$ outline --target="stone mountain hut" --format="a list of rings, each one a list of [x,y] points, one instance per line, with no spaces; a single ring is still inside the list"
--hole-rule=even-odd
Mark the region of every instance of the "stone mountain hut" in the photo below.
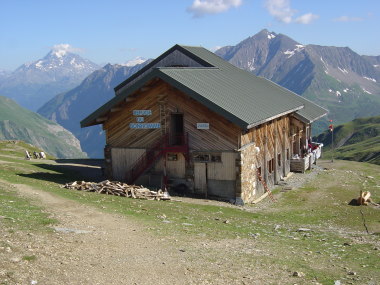
[[[264,181],[269,188],[273,187],[292,170],[292,164],[296,170],[305,171],[318,156],[306,153],[310,146],[311,128],[312,122],[325,115],[327,111],[321,107],[266,79],[255,76],[230,64],[205,48],[175,45],[115,88],[115,97],[81,121],[82,128],[102,123],[106,136],[105,156],[106,166],[105,170],[108,178],[150,187],[169,188],[209,197],[214,197],[229,200],[233,199],[238,203],[250,203],[265,193]]]

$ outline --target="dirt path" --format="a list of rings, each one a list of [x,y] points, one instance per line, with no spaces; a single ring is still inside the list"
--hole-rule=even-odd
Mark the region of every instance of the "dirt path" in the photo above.
[[[55,227],[55,233],[42,235],[25,234],[18,240],[13,242],[17,249],[17,244],[25,246],[27,252],[14,252],[11,259],[14,263],[16,278],[21,284],[31,284],[32,281],[36,281],[40,284],[192,284],[198,278],[187,274],[187,265],[186,255],[178,248],[150,235],[140,227],[137,223],[116,215],[102,213],[95,209],[24,185],[14,185],[22,195],[37,201],[60,222]],[[31,263],[20,261],[21,255],[32,254],[37,256],[36,261]]]
[[[0,267],[0,284],[145,284],[276,284],[278,280],[289,280],[289,272],[278,268],[262,264],[259,259],[265,256],[275,256],[276,254],[265,249],[265,244],[259,243],[254,239],[229,239],[214,241],[205,240],[201,243],[186,240],[177,240],[173,237],[161,238],[151,234],[137,222],[121,216],[102,212],[97,209],[24,185],[17,184],[13,185],[1,180],[0,184],[6,184],[34,203],[43,206],[58,222],[53,233],[10,232],[0,228],[0,235],[8,247],[0,246],[0,264],[5,264],[6,268]],[[240,256],[249,253],[253,259],[242,262]],[[36,256],[35,260],[31,261],[22,260],[26,256]]]

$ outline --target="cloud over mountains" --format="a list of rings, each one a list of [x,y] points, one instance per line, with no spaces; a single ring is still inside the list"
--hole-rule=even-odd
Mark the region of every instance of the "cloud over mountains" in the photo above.
[[[197,18],[203,16],[207,14],[216,14],[224,12],[232,8],[240,6],[242,4],[242,0],[194,0],[193,4],[187,9],[188,12],[193,14],[193,17]]]

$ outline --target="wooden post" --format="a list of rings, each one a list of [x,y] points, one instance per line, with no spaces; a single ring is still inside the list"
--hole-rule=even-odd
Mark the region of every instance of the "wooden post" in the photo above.
[[[264,170],[263,168],[264,174],[264,179],[267,184],[268,178],[268,168],[267,161],[268,143],[268,139],[267,134],[268,136],[267,124],[265,124],[265,128],[264,145]]]
[[[206,182],[205,197],[207,200],[208,196],[208,164],[206,161],[205,166],[205,174]]]
[[[287,176],[286,175],[286,129],[287,128],[283,127],[283,136],[282,151],[283,155],[282,160],[283,166],[282,164],[283,173],[283,177]]]
[[[278,172],[277,174],[278,166],[278,153],[277,148],[278,132],[277,127],[278,129],[278,124],[277,120],[274,120],[273,124],[274,128],[274,165],[273,169],[274,173],[274,184],[278,184]]]

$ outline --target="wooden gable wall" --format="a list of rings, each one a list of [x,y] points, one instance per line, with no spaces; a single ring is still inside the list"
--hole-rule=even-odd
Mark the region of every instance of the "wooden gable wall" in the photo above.
[[[189,137],[190,150],[206,151],[210,150],[231,151],[238,149],[238,143],[241,130],[235,125],[196,101],[185,94],[169,86],[167,91],[168,97],[167,111],[169,117],[171,113],[180,113],[184,114],[184,128]],[[197,123],[209,123],[209,129],[207,130],[197,129]]]
[[[183,114],[184,126],[184,130],[189,136],[189,144],[191,150],[205,151],[213,150],[220,151],[233,151],[237,149],[239,144],[239,138],[241,131],[238,127],[221,116],[215,113],[177,89],[160,80],[151,89],[134,94],[134,100],[122,105],[119,111],[110,114],[103,126],[106,133],[106,141],[108,146],[112,147],[135,148],[147,148],[160,138],[165,133],[170,132],[170,121],[172,113],[178,113]],[[144,123],[161,123],[162,128],[158,129],[130,129],[129,124],[136,123],[136,117],[132,115],[133,110],[151,110],[153,115],[144,117]],[[197,123],[209,123],[211,129],[207,130],[199,130],[196,126]]]

